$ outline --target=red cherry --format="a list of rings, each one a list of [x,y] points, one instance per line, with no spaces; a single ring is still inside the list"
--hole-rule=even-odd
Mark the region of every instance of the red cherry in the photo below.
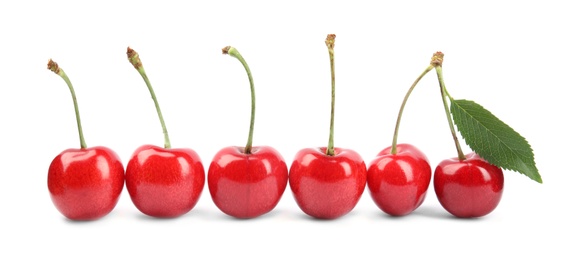
[[[144,69],[138,53],[128,46],[127,51],[128,59],[145,81],[155,105],[163,130],[165,144],[164,148],[152,145],[144,145],[135,150],[127,165],[125,179],[127,188],[133,203],[141,212],[152,217],[171,218],[180,216],[188,212],[196,205],[204,187],[205,177],[204,169],[199,156],[194,150],[187,148],[172,149],[166,126],[155,94]]]
[[[253,77],[247,63],[237,49],[231,46],[227,46],[222,49],[222,53],[238,59],[243,66],[249,79],[251,94],[251,119],[247,144],[243,147],[232,146],[221,149],[214,157],[210,165],[208,175],[208,185],[213,202],[224,213],[237,218],[254,218],[269,212],[274,209],[284,193],[288,179],[288,172],[286,163],[277,150],[268,146],[252,146],[255,114],[255,93]]]
[[[208,171],[208,185],[211,196],[216,206],[223,212],[231,216],[239,218],[254,218],[269,212],[278,204],[285,190],[288,179],[288,172],[286,163],[278,151],[271,147],[267,146],[252,147],[252,150],[250,154],[245,153],[244,147],[231,146],[220,150],[214,157]]]
[[[397,154],[391,154],[391,146],[384,149],[373,159],[368,168],[367,183],[370,194],[375,203],[381,210],[390,215],[397,216],[401,216],[409,214],[421,205],[424,201],[431,178],[431,168],[425,155],[418,149],[412,145],[408,144],[398,144],[396,147]]]
[[[117,154],[107,147],[99,146],[88,148],[84,139],[76,95],[70,80],[57,63],[50,59],[48,63],[48,69],[61,77],[67,84],[71,94],[75,110],[78,131],[81,149],[66,149],[53,159],[48,170],[48,189],[52,200],[56,208],[66,217],[72,220],[96,220],[108,214],[116,206],[124,184],[124,168]]]
[[[303,212],[315,218],[328,219],[334,219],[342,216],[348,213],[355,207],[361,196],[365,188],[367,175],[366,165],[360,155],[356,152],[350,149],[334,148],[335,155],[326,155],[326,147],[320,148],[308,148],[300,150],[296,155],[290,169],[289,178],[289,183],[296,202]]]
[[[335,34],[328,34],[325,41],[330,59],[331,85],[331,104],[329,141],[327,147],[302,149],[296,154],[290,169],[289,182],[296,202],[303,212],[316,218],[331,219],[340,217],[350,212],[357,204],[366,186],[367,170],[364,161],[358,153],[350,149],[335,148],[334,142],[335,83],[334,56]]]
[[[112,211],[117,203],[123,188],[124,182],[124,168],[119,158],[116,153],[107,147],[98,146],[94,147],[81,149],[67,149],[55,157],[50,165],[48,172],[48,187],[51,198],[57,209],[66,217],[73,220],[96,220],[106,215]]]
[[[125,176],[126,186],[132,201],[137,208],[144,214],[155,217],[171,218],[180,216],[190,211],[197,203],[203,190],[205,179],[204,169],[200,159],[197,153],[191,149],[185,148],[176,149],[172,148],[167,149],[152,145],[143,145],[135,151],[128,163]]]
[[[487,215],[495,209],[499,203],[503,192],[504,178],[502,169],[489,163],[474,153],[470,153],[466,155],[466,159],[461,161],[457,158],[453,158],[442,161],[435,169],[434,186],[437,197],[442,206],[450,213],[456,217],[465,218],[479,217]]]

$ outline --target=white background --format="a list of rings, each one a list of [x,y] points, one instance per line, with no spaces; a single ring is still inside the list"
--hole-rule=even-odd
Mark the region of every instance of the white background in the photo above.
[[[396,1],[373,3],[362,1],[293,1],[258,3],[250,1],[204,1],[200,4],[165,1],[53,1],[12,1],[0,3],[0,177],[0,231],[2,259],[18,259],[38,255],[68,259],[156,257],[161,259],[218,257],[287,258],[389,258],[437,257],[444,259],[520,258],[570,258],[570,151],[569,102],[572,47],[569,28],[572,21],[566,1]],[[66,220],[54,207],[47,191],[47,170],[52,158],[65,149],[79,146],[72,102],[65,82],[46,68],[47,60],[52,58],[66,71],[76,90],[87,146],[104,145],[116,150],[125,164],[136,147],[147,143],[162,146],[163,136],[153,103],[140,75],[131,67],[125,55],[127,45],[138,51],[161,105],[173,147],[190,147],[200,154],[206,169],[217,150],[230,145],[245,145],[248,131],[250,100],[247,75],[237,60],[221,54],[221,48],[230,44],[239,50],[251,67],[257,91],[257,106],[254,145],[270,145],[280,151],[289,165],[298,149],[328,145],[330,70],[325,38],[328,33],[337,33],[336,48],[337,96],[335,130],[335,145],[359,151],[366,163],[390,143],[400,103],[411,83],[427,67],[434,51],[445,52],[443,71],[447,88],[454,98],[475,100],[526,137],[533,148],[544,184],[539,184],[518,173],[505,171],[505,192],[497,209],[483,218],[466,220],[452,218],[438,203],[431,184],[425,203],[408,217],[390,218],[375,206],[367,190],[353,212],[334,221],[317,221],[306,216],[297,206],[288,187],[275,211],[252,220],[237,220],[223,214],[213,204],[206,185],[199,203],[190,213],[175,219],[163,220],[146,217],[133,206],[125,189],[113,212],[98,221],[77,223]],[[432,166],[456,154],[440,99],[437,79],[433,70],[420,83],[407,104],[398,141],[412,143],[425,152]]]

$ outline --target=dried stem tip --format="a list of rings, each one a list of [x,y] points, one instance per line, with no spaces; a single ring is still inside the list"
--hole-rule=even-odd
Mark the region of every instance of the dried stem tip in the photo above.
[[[48,63],[47,68],[53,72],[59,75],[61,69],[60,69],[58,64],[51,59],[50,59]]]
[[[229,54],[229,49],[230,51],[231,46],[227,46],[223,48],[222,49],[222,54]]]
[[[140,70],[138,69],[142,67],[142,63],[137,52],[129,47],[127,49],[127,54],[129,62],[133,65],[135,69]]]
[[[326,39],[325,42],[327,46],[329,49],[333,49],[334,47],[335,40],[336,36],[335,34],[328,34]]]
[[[431,60],[430,64],[434,66],[442,66],[444,55],[442,52],[438,51],[439,52],[434,53],[431,59]]]

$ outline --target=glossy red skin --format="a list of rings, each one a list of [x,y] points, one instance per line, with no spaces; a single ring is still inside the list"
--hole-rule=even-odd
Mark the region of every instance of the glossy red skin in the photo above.
[[[311,217],[322,219],[333,219],[338,218],[348,213],[355,207],[364,191],[366,185],[367,173],[366,165],[360,155],[356,152],[350,149],[335,148],[335,156],[330,156],[326,155],[326,147],[310,148],[302,149],[296,154],[290,169],[289,178],[289,184],[296,202],[302,211]]]
[[[208,173],[208,185],[212,200],[219,209],[226,214],[238,218],[254,218],[269,212],[274,209],[280,200],[285,190],[288,180],[288,173],[287,166],[283,158],[278,151],[271,147],[265,146],[253,147],[250,154],[244,154],[244,147],[231,146],[221,149],[214,157],[210,165]]]
[[[117,154],[109,148],[100,146],[81,149],[68,149],[62,152],[54,158],[49,167],[47,184],[50,196],[56,208],[67,218],[73,220],[94,220],[102,218],[113,210],[117,203],[123,188],[124,182],[124,168]]]
[[[403,216],[409,214],[420,206],[424,202],[431,178],[431,169],[426,156],[418,149],[412,145],[408,144],[398,144],[395,155],[391,154],[391,146],[384,149],[373,159],[368,168],[367,185],[371,196],[376,205],[384,212],[393,216]]]
[[[185,148],[164,148],[152,145],[143,145],[136,150],[129,161],[126,170],[126,187],[132,201],[138,210],[149,216],[160,218],[174,218],[187,213],[195,206],[199,199],[203,189],[205,180],[205,172],[200,158],[196,152],[191,149]]]
[[[435,169],[434,182],[434,186],[437,197],[442,206],[450,213],[456,217],[465,218],[469,218],[485,216],[494,210],[500,202],[502,196],[504,184],[504,178],[502,169],[487,162],[474,153],[470,153],[466,155],[466,160],[460,162],[458,158],[453,158],[442,161]]]

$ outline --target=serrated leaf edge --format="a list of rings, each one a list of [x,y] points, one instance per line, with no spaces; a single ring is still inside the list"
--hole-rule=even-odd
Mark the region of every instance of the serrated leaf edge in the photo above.
[[[451,99],[451,114],[453,115],[453,119],[458,131],[460,132],[467,145],[483,158],[491,163],[506,170],[516,171],[524,175],[537,182],[542,183],[542,179],[539,173],[534,160],[534,151],[526,139],[507,124],[505,123],[481,105],[473,101],[464,99],[458,100]],[[494,137],[500,141],[500,145],[505,147],[510,153],[513,153],[518,160],[515,163],[520,167],[512,167],[505,164],[504,162],[509,160],[505,158],[504,161],[493,156],[482,152],[479,146],[469,142],[464,133],[459,125],[458,121],[463,119],[456,118],[454,111],[454,105],[460,110],[464,111],[463,114],[472,118],[472,120],[465,119],[464,121],[480,124],[480,128],[485,129],[489,135]],[[475,117],[459,104],[459,102],[470,102],[489,114],[492,118],[496,119],[497,123],[501,123],[500,127],[502,127],[513,132],[517,137],[522,139],[526,144],[528,149],[532,156],[530,159],[532,163],[530,165],[525,162],[520,154],[514,152],[520,149],[514,149],[501,138],[482,123],[481,120],[477,120]],[[523,171],[522,169],[527,169],[527,171]]]

